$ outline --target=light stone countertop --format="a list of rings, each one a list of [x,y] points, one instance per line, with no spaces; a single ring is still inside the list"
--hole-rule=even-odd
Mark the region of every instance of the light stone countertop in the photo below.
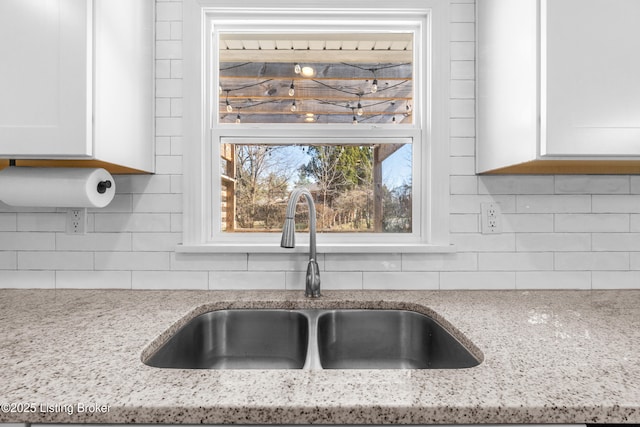
[[[301,291],[225,291],[0,290],[0,422],[99,423],[206,423],[350,424],[581,423],[640,423],[640,291],[326,291],[320,301],[304,299]],[[188,370],[152,368],[141,363],[142,352],[150,353],[171,327],[175,328],[199,313],[215,308],[403,308],[435,314],[437,319],[456,327],[459,339],[472,341],[485,359],[475,368],[452,370]],[[78,412],[78,407],[97,405],[106,412]],[[6,404],[12,404],[17,412],[6,412]]]

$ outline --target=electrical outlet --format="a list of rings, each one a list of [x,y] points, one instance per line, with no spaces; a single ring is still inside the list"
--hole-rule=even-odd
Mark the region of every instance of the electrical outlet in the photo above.
[[[498,234],[502,232],[501,215],[498,203],[481,203],[481,211],[482,233],[485,234]]]
[[[66,232],[68,234],[86,234],[87,212],[87,208],[72,208],[67,211]]]

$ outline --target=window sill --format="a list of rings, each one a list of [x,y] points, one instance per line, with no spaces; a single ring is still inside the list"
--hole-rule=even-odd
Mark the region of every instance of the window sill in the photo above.
[[[317,253],[453,253],[457,250],[454,245],[418,244],[337,244],[325,245],[319,244],[317,247]],[[282,248],[277,244],[237,244],[222,243],[218,244],[186,245],[178,245],[175,252],[182,253],[280,253],[284,254],[299,253],[308,253],[309,249],[307,244],[302,244],[291,249]]]

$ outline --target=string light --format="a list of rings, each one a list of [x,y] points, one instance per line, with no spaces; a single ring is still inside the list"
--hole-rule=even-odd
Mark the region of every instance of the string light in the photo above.
[[[235,122],[236,124],[240,124],[241,122],[241,118],[239,112],[236,117]]]
[[[376,93],[378,90],[378,83],[377,79],[374,78],[373,82],[372,83],[371,89],[371,93]]]
[[[295,88],[293,80],[288,91],[289,96],[294,96],[295,94]]]
[[[294,99],[292,104],[290,108],[291,113],[292,112],[296,112],[297,111],[297,107],[295,99]]]
[[[226,106],[226,111],[230,113],[233,111],[233,108],[230,103],[228,99],[229,94],[229,90],[227,90],[226,93],[226,100],[225,98]]]
[[[357,108],[356,112],[358,116],[362,116],[364,112],[363,108],[359,99],[357,106]]]
[[[353,114],[353,109],[354,110],[352,107],[352,112],[353,116],[352,119],[352,123],[353,125],[357,125],[358,123],[358,121],[355,114]]]
[[[393,125],[397,124],[397,121],[395,116],[393,116],[392,120],[392,124],[395,124]]]
[[[299,65],[301,64],[295,63],[294,68],[295,75],[296,74],[300,74],[302,70],[301,66]]]

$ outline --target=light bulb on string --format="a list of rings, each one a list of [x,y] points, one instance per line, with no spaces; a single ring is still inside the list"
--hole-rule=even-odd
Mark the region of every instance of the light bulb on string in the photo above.
[[[357,125],[358,123],[356,116],[354,115],[352,119],[352,123],[353,125]]]
[[[230,103],[228,99],[229,94],[229,90],[227,90],[226,97],[226,101],[225,99],[226,105],[226,111],[230,113],[233,111],[233,108]]]
[[[360,102],[358,102],[357,107],[357,108],[356,112],[358,116],[362,116],[364,112],[363,108]]]
[[[377,79],[374,78],[373,82],[372,83],[371,89],[371,93],[376,93],[378,89],[378,83]]]
[[[301,64],[295,63],[294,68],[295,75],[296,74],[300,74],[302,70],[301,66],[299,65]]]
[[[288,92],[289,96],[294,96],[295,94],[295,87],[293,81],[291,84]]]
[[[240,124],[241,122],[241,118],[239,112],[236,117],[235,122],[236,124]]]
[[[297,111],[297,107],[295,99],[294,99],[292,104],[290,108],[291,113],[292,112],[296,112]]]
[[[394,125],[398,123],[395,116],[393,116],[392,120],[392,124],[394,124]]]

